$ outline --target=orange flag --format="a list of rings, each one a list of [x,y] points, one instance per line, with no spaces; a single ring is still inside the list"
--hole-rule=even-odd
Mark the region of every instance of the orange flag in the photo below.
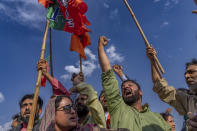
[[[50,7],[49,6],[49,4],[55,3],[53,1],[49,0],[38,0],[38,2],[44,6],[46,8]]]
[[[86,47],[91,44],[90,37],[87,31],[85,34],[81,36],[76,36],[78,35],[73,34],[71,38],[70,49],[70,51],[74,51],[78,53],[79,53],[82,58],[86,59],[84,48],[85,50],[85,46]]]

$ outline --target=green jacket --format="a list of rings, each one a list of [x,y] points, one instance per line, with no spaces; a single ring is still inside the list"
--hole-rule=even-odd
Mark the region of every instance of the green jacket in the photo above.
[[[118,128],[126,128],[130,130],[131,131],[171,131],[171,129],[170,127],[162,117],[158,114],[153,112],[147,107],[144,108],[143,111],[139,112],[134,108],[132,106],[128,106],[124,101],[120,94],[120,91],[118,87],[118,83],[112,69],[108,71],[103,73],[102,76],[102,82],[104,90],[104,94],[107,100],[108,108],[110,115],[111,128],[117,129]]]
[[[97,124],[99,127],[104,128],[106,127],[105,116],[103,108],[100,102],[97,97],[97,93],[96,92],[91,85],[89,85],[84,82],[83,82],[79,84],[78,83],[77,88],[80,93],[81,94],[86,95],[88,96],[87,101],[87,103],[86,103],[89,109],[91,114],[86,117],[82,123],[82,125],[91,124]]]

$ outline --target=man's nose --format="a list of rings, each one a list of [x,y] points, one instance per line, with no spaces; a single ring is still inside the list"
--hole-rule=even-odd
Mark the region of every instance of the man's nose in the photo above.
[[[190,74],[188,73],[186,73],[185,76],[186,79],[190,78]]]

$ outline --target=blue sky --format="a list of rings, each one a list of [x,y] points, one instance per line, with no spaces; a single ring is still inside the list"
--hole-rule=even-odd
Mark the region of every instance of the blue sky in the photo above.
[[[33,93],[36,81],[37,74],[36,67],[36,63],[39,59],[42,40],[45,24],[45,18],[46,10],[34,0],[0,0],[0,34],[1,46],[0,50],[1,66],[0,70],[1,74],[0,79],[1,84],[0,93],[0,131],[6,129],[11,120],[11,116],[19,111],[18,102],[23,95],[27,93]],[[161,101],[158,97],[152,90],[152,84],[150,68],[150,64],[145,54],[145,45],[129,13],[122,0],[84,0],[87,4],[89,8],[86,15],[92,25],[88,28],[92,30],[91,37],[92,45],[85,51],[89,59],[84,62],[84,71],[86,75],[86,82],[92,84],[99,93],[102,88],[101,83],[101,72],[98,61],[97,52],[97,43],[99,36],[104,35],[110,39],[107,51],[112,63],[120,64],[124,67],[124,72],[131,78],[136,79],[141,85],[143,92],[143,102],[148,102],[152,111],[161,113],[166,110],[169,106]],[[136,15],[149,41],[156,49],[158,53],[158,57],[166,72],[164,76],[170,84],[178,88],[187,88],[184,78],[185,63],[197,57],[197,27],[196,23],[197,19],[197,15],[190,13],[197,8],[193,1],[183,0],[128,0]],[[67,89],[71,88],[71,83],[68,78],[73,71],[78,71],[79,58],[77,53],[69,51],[70,34],[65,32],[53,31],[52,33],[53,45],[53,61],[55,77],[60,80]],[[52,92],[49,83],[45,88],[41,88],[40,95],[46,104]],[[182,119],[174,109],[173,113],[177,126],[176,130],[179,131],[182,125]],[[46,56],[49,56],[49,45],[47,44]]]

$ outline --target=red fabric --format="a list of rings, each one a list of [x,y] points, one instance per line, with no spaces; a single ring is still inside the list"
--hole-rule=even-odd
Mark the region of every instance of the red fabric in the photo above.
[[[110,129],[110,115],[109,113],[106,121],[107,130],[108,129]]]
[[[44,87],[46,86],[46,77],[42,76],[41,79],[41,86]],[[46,63],[47,69],[47,73],[49,70],[49,66],[47,61]]]
[[[86,32],[90,32],[90,30],[86,28],[84,24],[89,25],[90,25],[90,22],[89,22],[84,14],[87,12],[88,8],[88,7],[85,2],[84,2],[81,0],[68,0],[70,1],[66,4],[61,1],[63,0],[58,0],[59,5],[61,9],[61,11],[64,17],[67,21],[65,25],[64,30],[68,32],[73,33],[76,35],[82,35]],[[75,24],[73,25],[69,24],[71,23]]]
[[[53,1],[49,0],[38,0],[38,2],[44,6],[46,8],[48,8],[51,3],[52,5]]]

